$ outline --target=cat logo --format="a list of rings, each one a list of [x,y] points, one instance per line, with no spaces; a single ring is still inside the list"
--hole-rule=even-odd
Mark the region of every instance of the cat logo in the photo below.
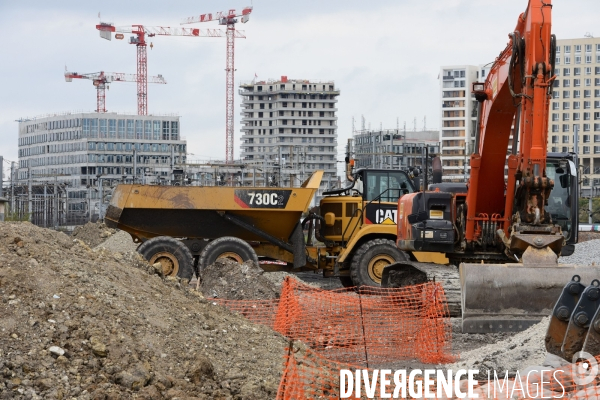
[[[379,224],[392,224],[392,225],[397,223],[397,210],[395,209],[378,209],[376,212],[376,223]]]

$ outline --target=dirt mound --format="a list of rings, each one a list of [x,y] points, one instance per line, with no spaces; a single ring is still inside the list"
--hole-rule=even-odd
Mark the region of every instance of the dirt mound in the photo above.
[[[155,270],[135,253],[118,254],[102,250],[94,251],[81,241],[72,239],[62,233],[36,227],[28,223],[0,223],[0,321],[0,398],[31,399],[62,398],[95,399],[162,399],[185,398],[214,399],[265,399],[274,397],[281,374],[285,339],[268,328],[254,324],[206,300],[177,280],[164,280],[147,272]]]
[[[97,246],[106,240],[112,235],[116,233],[116,230],[108,228],[104,223],[97,222],[95,223],[89,222],[86,224],[81,226],[77,226],[72,233],[72,237],[80,240],[92,248]]]
[[[94,248],[97,249],[103,248],[110,251],[115,252],[121,253],[132,252],[136,251],[139,244],[134,242],[130,234],[124,231],[119,231],[109,236],[106,240]]]
[[[527,367],[532,366],[539,366],[543,365],[546,355],[545,343],[544,340],[550,317],[547,317],[539,323],[524,331],[513,334],[502,340],[492,342],[479,348],[469,351],[460,354],[460,360],[454,364],[446,367],[456,370],[460,368],[467,369],[479,369],[479,379],[487,379],[487,372],[489,371],[493,374],[494,370],[499,372],[508,371],[513,374],[518,370],[523,370]]]
[[[217,298],[234,300],[257,299],[271,299],[278,298],[281,286],[264,276],[264,270],[251,261],[240,264],[234,261],[227,259],[219,259],[200,272],[200,291],[208,298]]]

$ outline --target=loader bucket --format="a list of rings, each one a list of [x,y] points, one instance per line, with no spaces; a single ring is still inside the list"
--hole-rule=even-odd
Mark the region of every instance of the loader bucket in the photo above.
[[[587,287],[581,295],[577,304],[571,315],[564,339],[561,349],[562,357],[567,360],[571,360],[576,353],[581,351],[589,329],[591,320],[600,306],[600,281],[594,279],[589,287]]]
[[[461,290],[462,328],[464,333],[516,332],[524,330],[537,323],[550,314],[565,285],[575,275],[580,275],[582,284],[587,285],[600,276],[598,268],[561,264],[555,262],[533,264],[529,263],[523,264],[460,264],[459,269]]]

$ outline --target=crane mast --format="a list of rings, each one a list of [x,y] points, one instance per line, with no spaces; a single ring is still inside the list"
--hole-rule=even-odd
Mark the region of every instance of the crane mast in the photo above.
[[[227,45],[226,46],[226,158],[226,163],[233,163],[234,157],[234,82],[235,64],[234,60],[235,56],[235,25],[238,21],[236,18],[240,17],[240,22],[245,23],[249,20],[249,16],[252,11],[252,7],[246,7],[239,13],[232,9],[227,12],[220,12],[213,14],[203,14],[191,17],[185,19],[181,24],[187,24],[212,21],[217,20],[220,25],[226,26]]]

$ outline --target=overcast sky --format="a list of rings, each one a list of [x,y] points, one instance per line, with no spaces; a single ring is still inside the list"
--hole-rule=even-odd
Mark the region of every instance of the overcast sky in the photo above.
[[[442,65],[481,64],[493,61],[507,43],[507,34],[514,29],[518,16],[527,6],[527,0],[360,0],[307,0],[299,1],[251,0],[95,1],[27,1],[0,0],[0,74],[2,81],[0,92],[0,154],[10,161],[17,161],[18,118],[68,111],[93,111],[96,107],[96,93],[90,81],[78,80],[66,84],[63,75],[65,68],[81,73],[101,71],[136,73],[136,49],[126,40],[102,40],[95,29],[100,11],[102,19],[118,26],[135,24],[177,26],[185,17],[252,5],[254,9],[247,24],[239,24],[238,29],[245,31],[247,38],[236,40],[235,157],[240,155],[240,99],[236,89],[240,82],[251,81],[255,74],[261,79],[279,79],[283,74],[293,79],[333,80],[341,92],[338,104],[338,160],[342,160],[346,139],[351,136],[353,116],[359,128],[362,114],[371,128],[395,128],[397,119],[412,130],[415,117],[420,130],[426,118],[428,129],[440,128],[438,71]],[[189,159],[225,159],[225,38],[156,37],[150,39],[154,47],[148,50],[148,74],[165,76],[168,85],[148,85],[148,113],[178,113],[181,117],[181,134],[188,142]],[[600,34],[600,0],[554,0],[553,31],[559,39],[583,37],[586,32]],[[109,111],[137,113],[136,83],[113,83],[107,93],[106,104]],[[194,25],[200,28],[220,28],[216,22]]]

